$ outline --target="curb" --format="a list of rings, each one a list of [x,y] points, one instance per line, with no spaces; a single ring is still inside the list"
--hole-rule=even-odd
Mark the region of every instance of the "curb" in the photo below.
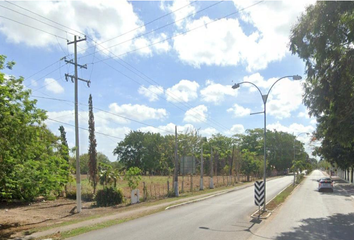
[[[165,210],[167,210],[178,207],[189,204],[201,201],[214,197],[225,194],[236,191],[244,189],[248,187],[250,187],[253,185],[247,185],[249,186],[238,187],[240,188],[233,189],[218,193],[214,194],[201,198],[193,200],[178,204],[166,207]]]
[[[251,218],[266,219],[268,219],[275,210],[279,208],[282,204],[282,203],[277,206],[270,212],[269,213],[268,215],[264,217],[259,217],[255,215],[260,211],[258,210],[256,210],[252,215],[251,213]],[[270,203],[273,200],[286,189],[291,185],[294,183],[292,183],[290,184],[281,190],[279,193],[266,203],[266,205]],[[293,191],[297,189],[301,184],[302,186],[302,183],[299,184],[295,187],[291,193],[291,195]]]
[[[170,206],[165,208],[165,210],[167,210],[178,207],[189,204],[201,201],[214,197],[225,194],[232,192],[237,191],[250,187],[252,187],[254,183],[252,182],[253,184],[249,183],[251,184],[237,188],[239,187],[234,188],[236,189],[233,189],[222,192],[211,195],[198,199],[193,200],[178,204]],[[277,179],[278,178],[271,178],[273,179],[269,179],[267,182]]]

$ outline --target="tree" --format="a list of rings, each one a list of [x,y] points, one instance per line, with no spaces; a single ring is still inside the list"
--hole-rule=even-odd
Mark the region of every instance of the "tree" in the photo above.
[[[59,152],[62,157],[67,163],[68,169],[67,182],[69,182],[70,176],[70,170],[69,153],[69,149],[67,141],[66,136],[65,128],[62,126],[59,127],[60,135],[60,139],[61,143],[59,146]],[[67,188],[65,184],[65,192],[67,195]]]
[[[259,162],[256,158],[256,153],[250,151],[246,149],[242,150],[242,161],[241,170],[247,177],[247,181],[249,181],[249,176],[250,178],[251,173],[255,173],[259,169],[260,161]]]
[[[97,177],[98,172],[97,159],[97,151],[96,149],[97,145],[95,137],[95,127],[94,116],[93,112],[92,97],[90,93],[88,102],[89,104],[89,118],[88,122],[89,128],[89,151],[88,149],[89,155],[89,163],[88,161],[89,167],[89,178],[93,187],[93,193],[95,194],[98,181],[98,175]]]
[[[59,138],[55,136],[48,130],[44,124],[46,117],[45,111],[36,107],[36,100],[30,100],[30,90],[25,90],[23,84],[24,79],[6,75],[0,71],[0,199],[8,201],[14,199],[29,201],[40,195],[48,195],[53,191],[59,192],[67,182],[68,170],[68,163],[56,149],[60,149]],[[14,62],[5,63],[7,57],[0,55],[0,70],[4,70],[5,66],[9,69],[13,68]]]
[[[354,67],[353,63],[354,59],[354,50],[353,46],[354,34],[354,2],[342,2],[318,1],[315,5],[309,6],[292,30],[290,41],[290,50],[305,61],[307,77],[305,87],[304,103],[308,108],[311,114],[317,118],[318,125],[316,130],[315,137],[325,143],[316,151],[319,155],[327,159],[333,163],[338,163],[342,168],[346,168],[354,164],[354,160],[351,156],[354,149]],[[341,156],[332,154],[331,147],[338,149],[338,153],[345,153]]]

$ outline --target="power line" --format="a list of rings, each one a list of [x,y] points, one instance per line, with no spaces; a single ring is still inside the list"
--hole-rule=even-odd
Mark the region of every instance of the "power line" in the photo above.
[[[124,138],[119,137],[111,135],[104,133],[100,133],[102,132],[95,131],[95,133],[106,136],[118,139],[124,140]],[[67,123],[57,120],[51,118],[47,118],[48,120],[56,122],[70,126],[75,127],[75,125]],[[89,129],[81,127],[78,127],[83,130],[89,131]]]
[[[152,30],[148,32],[141,34],[132,38],[126,40],[117,44],[115,44],[107,48],[103,47],[106,51],[108,48],[112,48],[135,39],[137,39],[144,36],[162,29],[168,26],[170,26],[177,23],[192,16],[194,16],[194,14],[197,14],[204,11],[221,3],[225,1],[226,0],[222,0],[218,2],[217,2],[206,7],[194,13],[190,14],[185,17],[179,19]],[[117,38],[117,37],[110,39],[100,43],[95,42],[92,38],[92,40],[99,45],[101,45],[106,42],[110,41]],[[86,55],[81,57],[82,58],[91,55]],[[118,36],[118,37],[122,36],[122,35]],[[122,34],[124,35],[126,34]]]
[[[6,19],[10,21],[12,21],[25,26],[39,31],[46,33],[52,36],[57,37],[62,39],[67,40],[66,38],[53,34],[38,28],[28,25],[12,19],[0,15],[0,17]]]
[[[223,16],[224,17],[217,18],[207,23],[204,23],[204,24],[188,30],[177,34],[173,36],[169,37],[154,43],[147,45],[146,46],[134,49],[118,55],[113,54],[114,56],[112,57],[110,57],[94,62],[97,63],[111,59],[115,57],[119,58],[119,57],[138,51],[142,49],[147,48],[160,43],[165,42],[169,40],[173,39],[186,34],[193,31],[198,29],[202,27],[204,27],[221,20],[236,14],[247,9],[264,2],[264,0],[263,0],[249,6],[233,12]],[[93,54],[87,54],[89,55],[85,55],[84,57],[92,55]],[[106,50],[112,47],[107,47],[109,48],[105,48],[105,50]]]
[[[78,33],[84,35],[85,35],[85,34],[74,29],[68,27],[64,25],[54,21],[50,19],[40,15],[40,14],[34,12],[26,8],[20,6],[14,3],[7,0],[4,1],[15,6],[31,13],[38,16],[51,22],[61,26]]]
[[[166,41],[166,40],[171,39],[175,37],[180,36],[181,34],[185,34],[189,32],[197,29],[203,26],[198,26],[200,27],[195,28],[175,36],[170,38],[167,38],[162,41],[157,42],[157,43],[151,44],[147,46],[143,47],[144,48],[151,46],[158,43]],[[234,14],[241,11],[260,3],[260,2],[264,2],[262,1],[259,2],[248,7],[244,8],[240,10],[227,15],[223,17],[224,18],[225,18]],[[157,84],[159,84],[158,83],[145,75],[138,70],[132,66],[130,64],[130,68],[131,67],[145,76],[147,78],[149,78],[149,79]],[[203,25],[204,26],[208,25],[221,19],[223,19],[221,18],[219,18]],[[223,1],[221,1],[217,3],[209,6],[206,8],[209,8],[221,2]],[[221,126],[226,129],[224,126],[212,120],[213,121],[218,125]],[[111,58],[107,58],[96,62],[104,61]],[[141,48],[133,50],[134,51],[142,49],[143,48]],[[122,75],[124,75],[130,79],[132,79],[131,78],[124,74]],[[177,98],[172,97],[179,102]],[[127,69],[134,73],[133,71],[127,68]],[[199,116],[201,114],[197,112],[196,112]],[[186,106],[187,106],[185,103],[181,102],[182,103]],[[125,64],[129,65],[126,61]],[[115,55],[116,56],[119,58],[120,54],[119,56]],[[129,52],[125,53],[125,54],[129,53]],[[148,82],[150,81],[144,80]],[[147,90],[151,91],[150,89]],[[126,68],[127,67],[123,66],[124,67]],[[170,94],[169,94],[170,96],[172,95]],[[94,53],[95,54],[96,50]],[[122,61],[124,62],[123,59]],[[121,71],[120,73],[122,74]],[[199,10],[198,12],[200,12]],[[176,20],[175,22],[177,22]],[[106,47],[105,49],[107,49]],[[133,51],[129,51],[131,52]],[[106,55],[108,55],[107,53]],[[117,70],[116,68],[115,70]]]
[[[39,22],[46,25],[61,31],[66,32],[68,31],[62,29],[49,24],[42,21],[33,17],[27,15],[12,9],[2,5],[0,5],[0,7],[4,8],[10,11],[12,11],[21,15],[29,18]],[[75,35],[75,34],[68,32],[70,34]]]
[[[120,117],[121,118],[134,122],[141,124],[145,126],[152,127],[160,130],[164,132],[167,132],[174,133],[174,132],[162,129],[158,127],[141,122],[137,120],[114,113],[107,111],[97,107],[94,107],[92,108],[106,113],[109,114]],[[32,95],[32,97],[45,99],[59,101],[63,102],[67,102],[74,103],[73,101],[62,99],[55,98],[49,97],[45,97]],[[79,105],[85,106],[89,106],[87,104],[79,103]]]

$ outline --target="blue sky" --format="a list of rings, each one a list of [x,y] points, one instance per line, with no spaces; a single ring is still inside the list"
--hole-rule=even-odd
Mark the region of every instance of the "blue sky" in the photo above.
[[[6,74],[25,77],[24,85],[32,90],[33,98],[38,99],[38,106],[48,111],[47,126],[58,135],[58,126],[65,125],[69,145],[74,146],[74,88],[74,84],[65,80],[65,73],[73,74],[74,68],[61,60],[65,55],[67,60],[73,59],[73,45],[67,45],[67,40],[72,41],[75,34],[82,37],[87,35],[87,41],[78,43],[79,64],[87,64],[87,69],[79,69],[79,77],[92,81],[89,89],[84,82],[79,82],[79,103],[80,127],[88,129],[88,96],[92,93],[96,126],[97,149],[115,161],[112,152],[118,142],[131,130],[151,131],[172,135],[176,124],[180,133],[198,128],[201,135],[209,137],[213,134],[220,133],[230,136],[250,129],[263,127],[263,115],[249,115],[263,110],[262,100],[257,90],[251,85],[244,84],[236,91],[230,87],[236,82],[249,81],[255,83],[264,94],[279,77],[298,74],[304,78],[304,63],[288,51],[290,30],[306,7],[315,1],[187,1],[113,1],[99,0],[94,1],[14,1],[10,2],[0,1],[0,53],[17,62],[15,69]],[[302,82],[283,79],[276,84],[270,94],[267,105],[267,128],[296,134],[315,131],[316,120],[309,117],[306,109],[302,102]],[[80,129],[80,154],[88,151],[88,132]],[[304,133],[297,138],[306,144],[306,148],[309,154],[313,146]]]

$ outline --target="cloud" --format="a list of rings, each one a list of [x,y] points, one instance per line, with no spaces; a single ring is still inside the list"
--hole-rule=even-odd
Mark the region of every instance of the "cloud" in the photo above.
[[[225,132],[227,135],[242,134],[245,132],[244,126],[240,124],[236,124],[234,125],[230,128],[231,129]]]
[[[292,112],[298,109],[302,104],[302,100],[303,90],[301,82],[296,81],[292,81],[285,79],[280,82],[274,86],[271,93],[270,93],[267,105],[267,113],[279,119],[288,118],[290,117]]]
[[[249,108],[242,108],[244,107],[237,105],[239,104],[234,104],[234,107],[232,108],[227,109],[227,112],[229,112],[233,113],[233,116],[236,117],[241,117],[250,115],[251,111]]]
[[[208,110],[208,108],[204,105],[199,105],[199,106],[189,109],[185,114],[183,121],[186,122],[198,123],[202,122],[206,122],[207,118],[206,114]]]
[[[188,33],[175,38],[173,46],[182,61],[196,67],[203,65],[232,66],[245,65],[248,71],[253,71],[266,68],[269,63],[281,60],[285,55],[289,53],[288,48],[290,29],[292,25],[296,22],[297,18],[305,9],[309,2],[301,1],[280,1],[272,2],[266,1],[255,6],[248,7],[253,4],[248,1],[243,1],[235,0],[234,4],[240,11],[241,19],[236,19],[230,18],[217,20],[206,16],[195,19],[186,21],[184,25],[183,31],[188,31]]]
[[[64,92],[64,89],[55,79],[51,78],[46,78],[44,81],[46,90],[56,94],[59,94]]]
[[[214,128],[208,128],[204,129],[201,129],[199,132],[201,136],[206,137],[211,137],[213,135],[218,133],[218,131]]]
[[[165,92],[166,98],[167,101],[174,102],[189,102],[196,99],[198,96],[197,89],[199,88],[199,84],[197,82],[188,80],[181,80],[181,81],[172,87],[167,89]]]
[[[209,80],[206,83],[206,87],[200,91],[201,96],[203,101],[213,103],[217,105],[224,101],[226,95],[227,96],[237,96],[237,91],[233,90],[231,85],[226,85],[216,84]]]
[[[170,123],[164,126],[153,127],[151,126],[138,128],[137,130],[139,130],[143,132],[148,132],[159,133],[162,135],[174,135],[175,133],[175,128],[176,124],[172,123]],[[196,129],[192,124],[187,124],[183,125],[177,126],[177,134],[193,131],[197,130]]]
[[[5,35],[7,41],[16,44],[25,44],[32,47],[58,47],[59,43],[62,48],[67,46],[66,38],[72,42],[74,34],[83,33],[92,39],[94,44],[101,53],[111,55],[106,48],[117,56],[141,47],[145,48],[133,52],[135,53],[148,56],[151,54],[151,49],[145,46],[150,45],[150,40],[145,38],[139,37],[145,30],[144,23],[140,20],[138,14],[134,13],[133,4],[125,0],[116,1],[96,0],[94,1],[44,1],[38,2],[32,1],[16,2],[17,5],[34,12],[40,15],[58,22],[67,27],[59,26],[42,19],[50,25],[48,25],[9,10],[3,9],[2,14],[3,16],[34,27],[43,30],[44,32],[36,30],[2,18],[0,20],[0,32]],[[6,7],[22,12],[22,10],[11,4],[7,4]],[[80,42],[80,49],[86,49],[88,46],[88,42]],[[27,12],[23,12],[27,15],[32,15]],[[72,46],[68,50],[73,51]],[[53,24],[56,28],[49,26]],[[135,31],[130,30],[135,29]]]
[[[162,95],[164,93],[164,89],[160,86],[155,85],[151,85],[148,87],[142,86],[138,89],[138,93],[142,95],[143,95],[148,98],[150,102],[157,101],[159,99],[159,95]]]
[[[173,16],[175,23],[178,28],[182,28],[186,23],[189,20],[187,19],[183,19],[190,15],[194,15],[196,11],[195,7],[192,5],[188,5],[192,2],[188,0],[179,0],[177,1],[173,1],[173,3],[171,5],[163,4],[163,1],[162,3],[160,7],[161,7],[161,9],[166,11],[173,12]]]
[[[301,81],[288,80],[288,78],[284,78],[274,85],[269,94],[267,102],[267,114],[271,115],[278,119],[282,119],[291,117],[291,112],[296,111],[302,104],[302,100],[303,90]],[[267,94],[270,88],[280,77],[272,78],[265,80],[258,72],[249,76],[245,76],[242,80],[247,81],[254,83],[262,92],[262,94]],[[250,84],[242,84],[242,87],[247,87],[251,93],[259,90]]]
[[[151,41],[154,45],[152,46],[156,51],[158,53],[163,53],[168,52],[171,48],[171,46],[168,41],[164,41],[166,38],[167,40],[167,35],[165,33],[161,33],[158,37],[152,38]]]
[[[110,104],[109,108],[112,113],[118,114],[135,120],[142,121],[154,119],[155,120],[161,120],[166,119],[168,115],[166,110],[161,108],[160,109],[156,109],[148,107],[144,105],[134,104],[136,105],[128,104],[118,105],[117,103],[113,103],[111,104]]]

